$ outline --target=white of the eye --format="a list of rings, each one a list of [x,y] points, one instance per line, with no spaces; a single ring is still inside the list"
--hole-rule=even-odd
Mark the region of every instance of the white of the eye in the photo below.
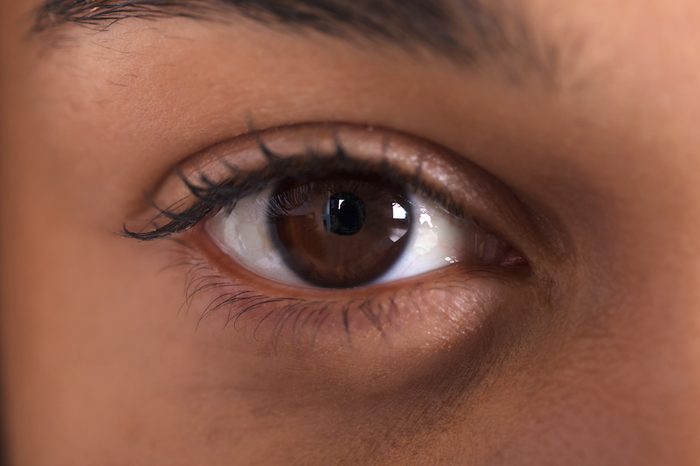
[[[249,196],[240,200],[231,212],[223,210],[211,219],[207,225],[208,232],[222,250],[227,253],[239,264],[267,278],[294,285],[304,285],[304,281],[299,278],[285,263],[276,246],[270,234],[267,219],[266,203],[272,193],[271,189],[254,196]]]
[[[254,272],[271,279],[292,285],[305,285],[304,281],[295,274],[285,263],[270,234],[267,222],[266,203],[271,193],[270,189],[255,196],[250,196],[240,200],[231,212],[223,210],[208,222],[207,227],[208,231],[219,247],[238,263]],[[427,201],[418,196],[414,196],[411,200],[413,218],[411,228],[409,243],[395,264],[381,277],[374,281],[375,284],[395,281],[429,272],[459,262],[469,233],[475,231],[475,226],[472,221],[456,217],[431,201]],[[408,215],[407,211],[396,202],[393,206],[393,218],[398,219],[405,219]],[[389,237],[394,241],[398,241],[404,234],[404,230],[399,229]]]
[[[454,216],[431,201],[427,201],[415,195],[411,201],[413,212],[413,221],[409,243],[395,264],[381,277],[374,283],[385,283],[407,278],[429,272],[459,262],[464,249],[465,239],[473,231],[475,226],[472,221]]]

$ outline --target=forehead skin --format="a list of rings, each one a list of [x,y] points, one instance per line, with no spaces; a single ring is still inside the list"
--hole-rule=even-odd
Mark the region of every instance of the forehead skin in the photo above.
[[[700,130],[700,28],[700,4],[693,0],[522,1],[538,35],[561,43],[563,79],[554,89],[531,77],[513,82],[498,62],[470,71],[428,54],[417,55],[390,47],[364,47],[312,34],[300,35],[243,21],[222,24],[172,20],[154,22],[126,21],[102,33],[70,28],[46,41],[26,39],[33,3],[3,0],[0,192],[2,350],[10,444],[17,464],[283,464],[291,458],[301,463],[328,464],[347,457],[349,462],[504,464],[695,464],[700,453],[700,239]],[[473,392],[457,386],[448,415],[428,402],[408,407],[391,397],[386,418],[355,406],[325,404],[296,393],[255,391],[260,365],[282,374],[288,367],[248,353],[216,330],[193,331],[189,321],[173,317],[181,301],[169,291],[180,277],[173,272],[158,274],[163,265],[139,245],[119,240],[113,234],[147,188],[183,156],[246,131],[246,116],[253,111],[257,127],[272,127],[292,120],[362,122],[392,127],[454,148],[499,177],[527,201],[549,213],[567,230],[574,254],[551,267],[562,276],[556,285],[557,305],[522,347]],[[426,430],[410,425],[417,412],[438,412]]]

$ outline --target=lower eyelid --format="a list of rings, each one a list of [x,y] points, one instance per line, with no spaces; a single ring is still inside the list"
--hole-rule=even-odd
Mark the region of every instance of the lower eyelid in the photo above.
[[[343,307],[349,304],[370,301],[380,296],[395,295],[407,289],[416,291],[410,284],[415,281],[410,278],[398,283],[343,290],[331,290],[303,287],[297,287],[269,281],[221,257],[221,252],[199,228],[186,242],[197,243],[194,250],[190,247],[185,248],[189,259],[189,266],[195,264],[207,272],[203,274],[213,279],[223,286],[229,286],[233,289],[245,288],[261,297],[272,299],[285,299],[291,302],[318,303]],[[457,264],[433,274],[433,283],[442,283],[441,291],[458,290],[466,288],[463,284],[474,279],[495,279],[503,283],[504,277],[503,271],[494,268],[482,267],[467,268]],[[204,251],[201,257],[196,250]],[[417,280],[416,284],[425,281]]]
[[[443,280],[450,283],[445,289],[461,289],[460,285],[476,278],[480,280],[493,279],[502,283],[511,280],[521,282],[528,279],[531,272],[529,267],[518,264],[512,267],[473,265],[456,263],[428,273],[414,276],[398,281],[367,285],[359,288],[337,289],[314,288],[300,282],[300,286],[273,281],[260,276],[234,261],[215,242],[208,232],[206,225],[200,225],[185,238],[184,242],[188,245],[186,249],[192,259],[204,265],[217,274],[220,282],[226,281],[235,286],[247,286],[270,298],[284,297],[293,300],[306,300],[310,302],[331,302],[335,303],[368,300],[375,296],[405,288],[411,288],[411,283],[425,283],[424,276],[430,276],[433,283]]]
[[[180,253],[187,255],[185,272],[188,276],[188,307],[201,328],[205,326],[215,332],[223,331],[230,334],[229,345],[242,352],[274,351],[279,354],[314,362],[318,375],[332,380],[366,384],[391,367],[401,364],[401,371],[391,373],[390,377],[414,377],[426,368],[425,364],[446,357],[446,347],[472,346],[481,339],[493,320],[515,325],[528,314],[533,289],[526,273],[505,276],[502,271],[485,268],[466,268],[456,265],[432,274],[430,280],[407,280],[398,286],[378,286],[361,291],[309,293],[289,287],[270,287],[244,270],[221,270],[209,255],[217,252],[200,243],[205,240],[192,231]],[[338,367],[337,358],[341,356],[347,361]]]

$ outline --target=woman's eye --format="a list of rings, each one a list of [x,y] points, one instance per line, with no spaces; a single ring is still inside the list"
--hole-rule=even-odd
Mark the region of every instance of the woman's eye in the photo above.
[[[527,280],[532,269],[519,245],[535,244],[536,233],[518,199],[494,177],[450,151],[420,139],[387,130],[345,125],[307,124],[252,133],[212,147],[182,162],[157,188],[151,201],[162,208],[138,233],[125,228],[127,236],[147,241],[174,236],[186,257],[179,262],[188,267],[187,305],[194,295],[202,295],[203,316],[221,315],[236,322],[253,320],[254,332],[268,332],[277,342],[280,335],[289,335],[295,346],[299,339],[316,344],[320,339],[331,345],[340,332],[368,336],[393,326],[396,336],[405,334],[407,348],[415,344],[415,332],[424,331],[427,341],[440,328],[446,333],[483,325],[482,321]]]
[[[459,263],[475,266],[499,266],[515,254],[507,243],[486,232],[472,219],[452,214],[437,202],[402,185],[378,175],[354,175],[346,173],[315,178],[281,180],[272,189],[240,199],[233,208],[223,209],[207,222],[207,230],[216,244],[238,264],[263,277],[286,284],[336,289],[357,287],[396,281]]]

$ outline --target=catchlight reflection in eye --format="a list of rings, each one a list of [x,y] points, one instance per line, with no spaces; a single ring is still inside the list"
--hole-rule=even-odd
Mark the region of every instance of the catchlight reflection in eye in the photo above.
[[[344,175],[315,180],[283,181],[273,189],[238,200],[234,208],[222,210],[209,221],[207,227],[211,237],[238,264],[261,276],[287,285],[337,289],[386,283],[422,274],[461,262],[477,265],[497,265],[508,249],[505,243],[485,232],[470,218],[463,218],[450,214],[439,204],[400,186],[391,185],[377,176]]]

